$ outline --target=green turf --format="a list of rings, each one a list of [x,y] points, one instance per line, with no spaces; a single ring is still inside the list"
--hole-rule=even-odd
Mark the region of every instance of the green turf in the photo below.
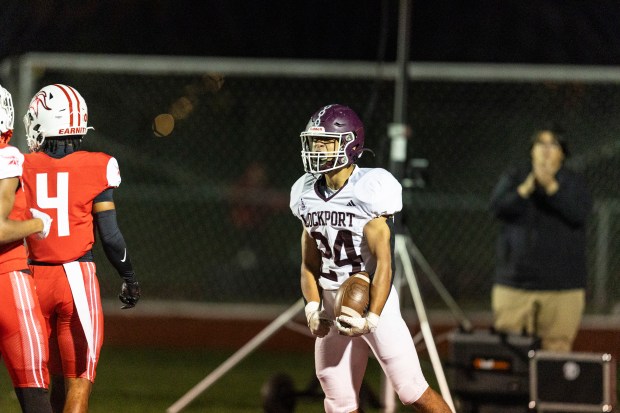
[[[166,409],[226,360],[234,352],[180,349],[132,348],[104,346],[90,405],[90,413],[165,413]],[[285,373],[291,377],[298,391],[306,389],[311,383],[313,376],[313,359],[311,354],[266,351],[258,350],[231,370],[184,409],[183,413],[252,413],[262,412],[260,390],[264,383],[276,373]],[[0,413],[21,413],[4,366],[0,362]],[[365,382],[372,394],[379,395],[381,376],[377,362],[370,359]],[[322,400],[318,397],[297,399],[296,413],[314,413],[323,411]],[[431,385],[437,389],[430,363],[422,357],[422,366]],[[381,410],[366,406],[365,413],[377,413]],[[398,412],[408,411],[401,407]]]
[[[165,412],[168,407],[227,359],[233,353],[221,351],[157,349],[147,348],[125,348],[104,346],[90,405],[90,413],[108,413],[113,412],[136,413]],[[296,390],[303,390],[310,384],[313,376],[313,361],[311,353],[280,353],[259,351],[250,355],[209,388],[183,411],[188,413],[207,412],[229,413],[262,412],[260,390],[263,384],[276,373],[285,373],[293,379]],[[19,405],[12,390],[6,370],[3,365],[0,371],[0,413],[20,413]],[[297,399],[296,412],[305,413],[322,411],[322,402],[319,398]],[[367,384],[373,392],[379,392],[379,366],[372,360],[369,364]],[[367,409],[369,413],[380,411],[376,409]]]

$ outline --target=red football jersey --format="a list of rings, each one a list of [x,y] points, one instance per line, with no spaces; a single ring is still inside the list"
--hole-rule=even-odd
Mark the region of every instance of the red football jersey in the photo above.
[[[22,270],[27,268],[26,253],[22,240],[20,240],[0,246],[0,273],[6,273],[12,271]],[[0,179],[12,178],[15,177],[19,178],[22,174],[22,168],[24,157],[17,148],[4,144],[0,144]],[[9,215],[9,219],[16,220],[25,220],[29,218],[26,208],[26,201],[23,189],[21,187],[16,191],[13,208]]]
[[[121,181],[119,168],[116,159],[104,153],[98,152],[78,151],[58,159],[39,152],[25,155],[23,178],[28,206],[36,208],[49,214],[53,219],[49,235],[46,239],[41,240],[34,236],[27,237],[29,258],[35,261],[59,264],[74,261],[90,251],[94,243],[94,234],[92,208],[94,198],[108,188],[119,186]]]

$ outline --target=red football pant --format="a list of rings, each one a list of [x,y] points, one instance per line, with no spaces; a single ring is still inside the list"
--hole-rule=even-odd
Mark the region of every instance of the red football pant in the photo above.
[[[0,351],[13,383],[13,387],[28,387],[49,388],[49,376],[47,367],[48,357],[47,335],[45,329],[45,323],[35,291],[33,276],[19,271],[0,274]]]
[[[50,335],[49,342],[50,355],[49,362],[49,372],[53,375],[61,375],[68,378],[84,378],[94,382],[104,333],[103,326],[103,313],[101,305],[99,285],[96,273],[96,265],[92,262],[79,262],[80,266],[92,328],[92,340],[95,352],[90,351],[83,327],[81,323],[64,267],[60,265],[41,266],[37,265],[29,266],[34,276],[37,292],[48,331]]]

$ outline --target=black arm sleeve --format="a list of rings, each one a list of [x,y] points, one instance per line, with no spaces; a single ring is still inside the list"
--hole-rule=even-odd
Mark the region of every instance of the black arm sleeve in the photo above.
[[[105,254],[110,262],[116,269],[125,282],[131,283],[136,281],[134,271],[129,257],[127,253],[127,249],[125,241],[117,223],[116,214],[116,210],[112,209],[94,214],[95,223],[100,237]]]
[[[113,202],[113,188],[108,188],[102,192],[94,198],[93,203],[104,202]]]
[[[520,176],[518,171],[514,168],[503,173],[495,186],[491,195],[489,206],[492,213],[496,218],[503,219],[511,219],[522,215],[526,213],[529,201],[520,197],[517,191],[519,184],[524,180],[526,175]]]
[[[573,172],[567,170],[563,168],[558,173],[556,177],[559,183],[559,189],[554,195],[547,197],[547,201],[560,215],[563,218],[572,225],[577,227],[581,227],[585,225],[588,217],[591,212],[593,205],[592,197],[583,177]]]

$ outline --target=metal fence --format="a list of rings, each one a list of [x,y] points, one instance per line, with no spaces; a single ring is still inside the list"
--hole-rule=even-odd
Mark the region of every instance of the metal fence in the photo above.
[[[299,297],[300,225],[288,210],[289,188],[302,172],[299,135],[311,114],[321,105],[338,102],[353,107],[366,124],[366,143],[376,154],[363,156],[361,166],[389,167],[388,127],[393,116],[395,65],[366,62],[351,62],[85,55],[30,54],[2,62],[1,83],[12,91],[20,120],[32,95],[46,83],[67,83],[77,88],[87,101],[92,127],[85,140],[85,149],[106,151],[118,158],[124,183],[115,192],[119,217],[146,298],[214,302],[291,303]],[[620,185],[620,69],[588,67],[421,64],[409,65],[408,122],[412,132],[407,148],[408,163],[403,220],[415,243],[455,300],[464,308],[489,309],[497,224],[486,209],[490,192],[501,172],[510,164],[527,160],[529,137],[535,128],[552,119],[563,123],[574,154],[568,164],[584,173],[597,203],[590,220],[588,250],[590,266],[589,309],[606,313],[620,302]],[[119,279],[96,248],[103,296],[112,297],[118,292]],[[177,121],[169,137],[155,137],[151,129],[154,116],[171,112]],[[442,307],[441,300],[423,274],[419,273],[422,292],[429,307]],[[14,141],[24,149],[23,126],[18,121]]]

